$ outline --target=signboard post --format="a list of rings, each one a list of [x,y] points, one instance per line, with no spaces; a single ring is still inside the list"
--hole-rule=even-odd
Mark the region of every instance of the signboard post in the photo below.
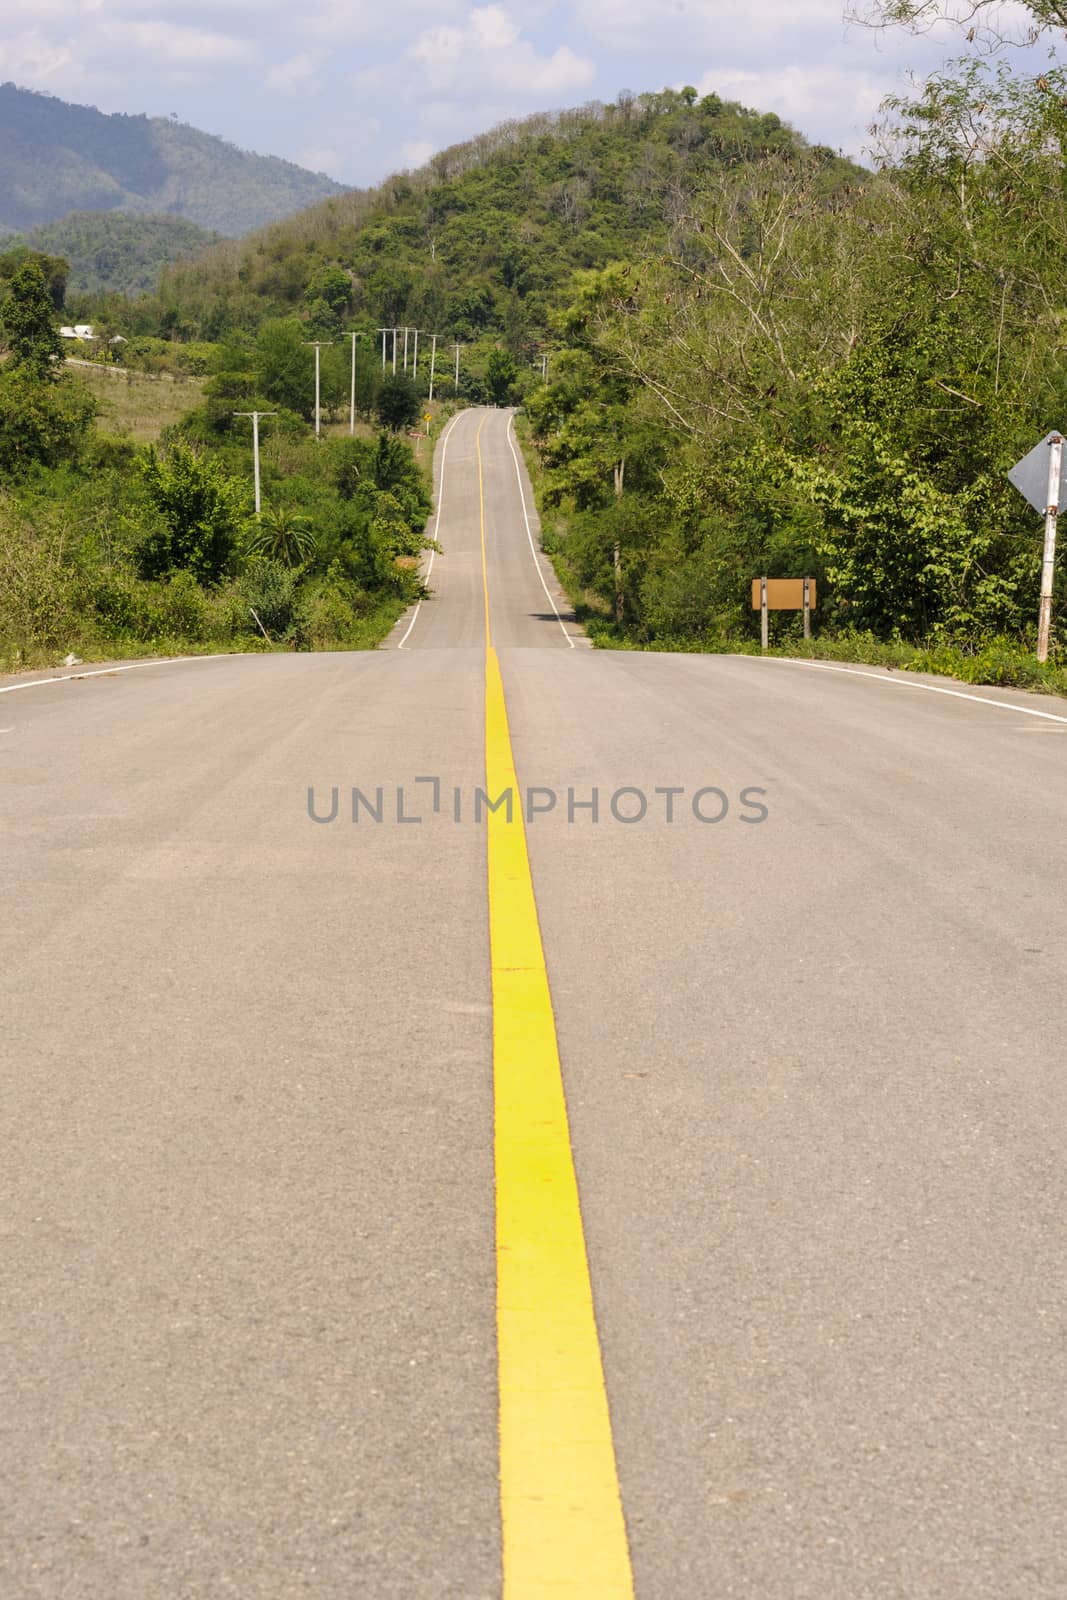
[[[1010,470],[1007,475],[1012,484],[1045,519],[1045,532],[1040,595],[1037,658],[1042,664],[1047,660],[1049,649],[1058,516],[1067,496],[1067,462],[1063,451],[1064,438],[1054,430]]]
[[[1054,581],[1057,527],[1060,498],[1060,484],[1062,467],[1063,439],[1056,434],[1050,442],[1048,484],[1040,601],[1037,658],[1043,664],[1048,658],[1053,585]]]
[[[761,613],[761,647],[765,652],[769,646],[769,610],[803,610],[805,639],[811,639],[811,613],[817,602],[817,581],[808,577],[801,579],[772,579],[762,576],[752,580],[752,607]]]

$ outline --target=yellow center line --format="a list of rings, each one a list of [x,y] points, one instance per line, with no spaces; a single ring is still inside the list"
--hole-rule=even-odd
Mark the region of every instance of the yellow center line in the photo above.
[[[485,730],[487,792],[493,801],[510,788],[515,804],[510,820],[505,806],[488,814],[488,878],[493,996],[500,1462],[504,1600],[632,1600],[633,1585],[554,1020],[499,664],[490,636],[481,427],[477,439],[487,656]]]
[[[491,637],[487,556],[483,459],[481,449],[481,436],[488,414],[487,412],[482,418],[476,433],[476,449],[478,473],[482,575],[483,581],[484,615],[485,635],[487,650],[491,648]]]

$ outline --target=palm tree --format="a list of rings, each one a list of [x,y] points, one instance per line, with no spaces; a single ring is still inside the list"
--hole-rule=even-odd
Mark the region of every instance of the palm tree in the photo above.
[[[291,566],[306,562],[314,552],[316,541],[315,532],[309,519],[286,508],[265,508],[246,536],[246,548],[250,554],[271,557]]]

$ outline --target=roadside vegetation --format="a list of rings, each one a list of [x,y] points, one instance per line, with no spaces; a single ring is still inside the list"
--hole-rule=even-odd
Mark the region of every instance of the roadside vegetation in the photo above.
[[[189,379],[181,418],[151,425],[150,395],[171,399],[182,384],[141,377],[139,428],[120,434],[101,427],[103,405],[80,369],[64,365],[46,273],[40,262],[28,261],[13,274],[2,310],[7,356],[0,368],[0,664],[8,669],[47,664],[70,654],[96,658],[184,650],[361,648],[375,645],[421,588],[416,568],[430,506],[427,475],[400,431],[411,414],[393,403],[384,426],[362,425],[358,436],[315,439],[304,414],[285,405],[284,344],[264,354],[248,344],[220,352],[203,384]],[[233,412],[258,408],[276,413],[262,419],[262,516],[253,512],[250,423]],[[105,402],[128,383],[121,373],[90,372]]]
[[[1006,480],[1006,470],[1067,415],[1067,73],[1055,66],[1029,76],[994,55],[947,68],[915,97],[885,107],[872,171],[806,142],[778,120],[685,88],[507,124],[371,191],[338,196],[274,227],[165,270],[157,293],[132,300],[104,294],[83,306],[102,366],[120,352],[126,375],[56,376],[55,350],[35,366],[18,344],[22,299],[37,296],[40,331],[63,304],[64,260],[37,252],[0,258],[8,400],[0,436],[5,539],[51,569],[70,606],[64,628],[6,624],[7,652],[77,646],[69,634],[141,649],[155,639],[255,641],[253,608],[279,645],[373,641],[416,589],[429,462],[421,432],[429,394],[428,330],[438,331],[435,402],[517,404],[549,553],[596,642],[635,649],[751,650],[759,637],[749,586],[758,574],[817,578],[816,640],[805,645],[796,615],[772,614],[771,648],[949,672],[967,679],[1063,690],[1067,658],[1056,624],[1049,666],[1034,662],[1042,523]],[[183,473],[189,505],[211,497],[226,525],[225,560],[208,564],[169,526],[160,483]],[[273,411],[263,422],[263,519],[251,519],[250,424],[235,412]],[[85,577],[100,568],[146,602],[120,625]],[[423,329],[418,370],[411,364],[382,362],[381,327]],[[321,340],[322,440],[314,441],[311,340]],[[160,616],[194,584],[196,602],[187,631]],[[346,437],[353,332],[356,337],[357,438]],[[875,21],[910,20],[937,7],[868,7]]]
[[[716,172],[697,186],[663,249],[579,275],[554,320],[559,344],[550,380],[527,397],[524,433],[537,484],[547,544],[598,642],[639,648],[725,650],[751,647],[759,629],[749,598],[752,577],[811,575],[820,583],[816,650],[997,682],[1064,688],[1063,642],[1044,671],[1034,662],[1042,521],[1006,481],[1006,470],[1066,416],[1067,74],[1056,68],[1025,78],[1001,63],[971,60],[929,84],[919,99],[887,107],[878,171],[840,183],[822,152],[777,152]],[[772,645],[800,651],[799,618],[772,614]],[[1061,563],[1055,609],[1066,593]]]

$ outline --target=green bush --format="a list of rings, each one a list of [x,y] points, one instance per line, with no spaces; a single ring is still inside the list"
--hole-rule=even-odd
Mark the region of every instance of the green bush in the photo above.
[[[375,402],[376,412],[381,425],[396,432],[414,425],[419,416],[421,403],[418,392],[413,382],[405,374],[388,375],[380,383]]]
[[[318,650],[345,646],[354,637],[361,612],[365,611],[365,597],[351,586],[337,581],[319,580],[308,587],[302,595],[294,633],[294,641],[301,648]]]
[[[296,615],[298,595],[298,581],[296,573],[281,561],[268,558],[256,558],[251,561],[238,586],[246,614],[242,623],[243,631],[259,635],[259,628],[250,613],[252,608],[269,635],[277,639],[284,637],[292,626]]]
[[[199,642],[206,636],[208,629],[208,607],[204,591],[190,572],[185,571],[174,574],[161,590],[160,621],[165,634]]]
[[[217,458],[200,454],[186,443],[178,442],[161,454],[149,449],[141,470],[147,498],[158,519],[141,540],[138,555],[143,576],[154,578],[187,569],[201,583],[216,583],[233,567],[239,536],[245,519],[243,488],[228,476]]]
[[[82,382],[69,376],[53,381],[37,377],[31,369],[8,362],[0,371],[0,471],[14,478],[40,466],[51,467],[78,456],[97,411],[96,401]]]
[[[40,537],[20,518],[11,503],[0,498],[0,654],[8,663],[44,652],[70,648],[79,639],[82,629],[78,593],[73,574],[63,565],[57,543]]]
[[[150,606],[151,587],[139,580],[133,572],[120,567],[105,567],[95,573],[86,588],[86,598],[91,610],[97,634],[104,640],[119,640],[129,638],[149,638],[155,623]]]

